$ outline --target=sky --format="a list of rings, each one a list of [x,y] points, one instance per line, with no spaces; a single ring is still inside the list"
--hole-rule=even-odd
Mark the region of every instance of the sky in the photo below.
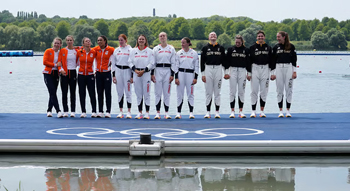
[[[116,19],[137,16],[152,16],[154,7],[156,10],[156,16],[167,16],[170,14],[176,14],[177,17],[194,18],[209,17],[213,15],[218,15],[228,17],[246,16],[256,20],[265,22],[270,21],[281,21],[286,18],[294,18],[310,20],[316,18],[321,20],[324,16],[336,18],[339,21],[350,19],[349,9],[350,7],[350,0],[334,0],[330,1],[320,0],[291,0],[287,1],[275,0],[203,0],[174,0],[170,1],[164,0],[131,0],[127,1],[115,0],[79,0],[81,1],[67,0],[54,1],[46,0],[37,0],[33,1],[27,0],[2,0],[0,11],[4,10],[8,10],[16,16],[18,10],[28,12],[35,11],[39,14],[44,14],[48,17],[52,17],[56,15],[63,17],[73,17],[77,18],[82,15],[86,15],[90,18]]]

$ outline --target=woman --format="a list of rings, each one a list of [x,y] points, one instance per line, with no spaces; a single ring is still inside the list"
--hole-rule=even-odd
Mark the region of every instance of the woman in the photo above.
[[[273,63],[276,65],[272,69],[272,73],[271,80],[276,79],[277,99],[280,112],[278,117],[284,117],[283,110],[283,97],[284,91],[286,96],[286,106],[287,110],[286,113],[286,117],[291,117],[290,110],[292,98],[293,84],[293,80],[297,78],[296,67],[297,57],[295,47],[294,45],[290,43],[289,36],[287,32],[281,31],[277,33],[277,38],[278,44],[275,45],[273,49]]]
[[[150,97],[150,85],[151,77],[150,72],[154,66],[154,57],[153,52],[149,47],[148,49],[148,44],[147,39],[145,35],[140,35],[137,40],[136,47],[132,49],[128,60],[129,66],[134,72],[134,86],[136,95],[139,112],[135,119],[141,119],[142,117],[142,110],[143,98],[145,101],[146,112],[143,119],[149,119]]]
[[[170,97],[171,83],[174,79],[175,57],[175,48],[167,44],[167,35],[164,31],[159,34],[159,39],[161,44],[153,48],[155,60],[156,65],[154,70],[152,70],[151,77],[152,80],[155,84],[155,100],[157,113],[156,114],[155,119],[160,119],[161,100],[163,94],[165,112],[165,119],[171,119],[171,117],[168,113],[170,101]]]
[[[57,113],[57,118],[62,118],[63,116],[59,107],[57,96],[56,94],[59,80],[59,77],[57,67],[61,67],[61,63],[58,63],[58,59],[60,50],[62,43],[62,39],[58,37],[56,37],[53,41],[53,48],[50,48],[45,51],[43,61],[43,65],[45,65],[45,68],[43,72],[44,77],[44,81],[47,87],[49,94],[49,99],[47,113],[47,117],[52,117],[52,108],[54,107]]]
[[[98,99],[99,113],[96,117],[101,118],[104,116],[103,111],[103,95],[105,92],[106,102],[106,108],[107,108],[105,117],[110,119],[111,115],[110,116],[111,108],[111,98],[112,100],[111,91],[111,85],[112,81],[111,70],[111,56],[113,55],[114,49],[113,47],[108,46],[107,39],[107,37],[102,35],[97,40],[98,46],[93,49],[96,51],[96,82]]]
[[[118,100],[120,112],[117,118],[122,118],[124,117],[123,113],[124,93],[126,98],[128,111],[125,118],[130,119],[131,117],[131,94],[131,86],[133,82],[132,70],[130,68],[128,64],[128,61],[130,53],[132,49],[130,45],[127,44],[127,39],[126,35],[122,34],[118,36],[120,47],[116,48],[114,52],[112,57],[113,81],[116,85],[116,88],[118,96]]]
[[[190,113],[189,118],[194,119],[193,111],[194,105],[194,86],[197,82],[198,75],[199,71],[199,61],[197,52],[188,47],[192,45],[189,38],[186,37],[181,40],[182,50],[178,51],[176,55],[176,67],[178,71],[175,75],[175,83],[177,86],[177,101],[178,109],[175,119],[181,119],[181,110],[183,102],[184,93],[185,87],[187,93],[189,109]]]
[[[246,69],[249,64],[249,49],[245,47],[243,38],[240,34],[235,37],[235,46],[228,48],[226,56],[225,72],[224,79],[229,80],[230,86],[230,99],[231,113],[230,118],[235,118],[235,109],[234,111],[235,103],[235,99],[237,90],[238,88],[238,96],[239,114],[239,118],[246,118],[242,111],[243,110],[245,91],[247,71]]]
[[[92,113],[91,117],[93,118],[97,117],[96,112],[96,105],[95,84],[95,77],[93,69],[93,64],[94,60],[96,57],[96,51],[90,47],[91,45],[91,41],[88,37],[84,37],[82,41],[82,44],[83,48],[77,52],[77,54],[79,65],[78,78],[79,94],[80,102],[82,113],[80,117],[85,119],[86,115],[85,99],[86,97],[86,89],[87,87],[88,91],[92,108]]]
[[[250,116],[252,118],[256,118],[256,107],[258,99],[258,94],[260,91],[260,108],[261,110],[260,117],[265,118],[264,109],[268,92],[269,83],[270,75],[270,71],[273,65],[271,61],[272,55],[272,50],[269,45],[265,43],[265,34],[261,29],[257,33],[257,42],[250,47],[250,63],[247,68],[248,72],[247,78],[249,82],[251,79],[251,94],[252,112]]]
[[[61,83],[62,99],[62,103],[64,111],[63,117],[68,117],[68,103],[67,99],[68,91],[68,85],[69,87],[70,93],[71,109],[71,113],[70,117],[75,117],[76,97],[77,71],[76,73],[77,61],[77,52],[78,50],[74,48],[73,43],[74,45],[74,40],[73,36],[69,35],[66,38],[67,47],[60,50],[59,56],[58,58],[58,62],[62,64],[62,67],[58,67],[61,74]]]

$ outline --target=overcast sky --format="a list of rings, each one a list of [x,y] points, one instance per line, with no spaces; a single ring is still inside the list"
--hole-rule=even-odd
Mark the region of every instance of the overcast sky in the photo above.
[[[115,19],[136,16],[151,16],[155,7],[157,16],[167,16],[170,14],[175,14],[179,17],[192,18],[208,17],[214,15],[219,15],[229,17],[246,16],[259,21],[280,21],[286,18],[294,18],[310,20],[316,18],[321,19],[326,16],[335,18],[339,21],[350,19],[350,0],[333,0],[329,1],[321,0],[290,0],[286,1],[278,0],[195,0],[132,0],[125,1],[117,0],[62,0],[58,1],[42,0],[2,0],[1,6],[0,10],[8,10],[16,16],[18,10],[28,12],[35,11],[39,14],[44,14],[48,17],[52,17],[56,15],[63,17],[74,17],[78,18],[81,15],[86,15],[90,18],[96,18]]]

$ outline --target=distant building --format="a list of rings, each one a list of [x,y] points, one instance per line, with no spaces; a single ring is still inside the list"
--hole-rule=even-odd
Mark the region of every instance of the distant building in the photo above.
[[[153,17],[155,17],[156,16],[155,9],[154,7],[153,9]]]

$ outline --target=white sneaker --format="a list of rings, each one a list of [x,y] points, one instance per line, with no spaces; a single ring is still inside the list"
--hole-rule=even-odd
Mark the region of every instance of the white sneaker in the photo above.
[[[278,118],[283,118],[284,116],[283,111],[280,111],[279,116],[278,114]]]
[[[241,112],[239,112],[239,118],[246,118],[245,114]]]
[[[120,112],[117,116],[117,118],[123,118],[124,117],[123,112]],[[130,115],[130,117],[131,117],[131,116]]]
[[[161,119],[160,115],[161,114],[157,112],[154,118],[155,119]]]
[[[82,113],[80,116],[80,118],[86,118],[87,117],[86,113]]]
[[[230,118],[235,118],[235,113],[236,112],[232,111],[229,117]]]
[[[52,117],[52,112],[47,112],[47,117]]]
[[[250,118],[256,118],[256,112],[255,111],[251,111],[253,112],[251,113]]]
[[[142,113],[138,113],[135,117],[135,119],[141,119],[142,117]]]
[[[75,112],[72,112],[70,115],[70,117],[75,117]]]
[[[167,111],[165,114],[165,119],[171,119],[171,117],[168,113]]]
[[[132,117],[130,112],[127,112],[126,117],[126,119],[131,119]]]
[[[292,117],[289,110],[287,110],[286,115],[287,119],[288,118]]]
[[[189,119],[195,119],[195,117],[192,112],[190,112],[189,117]]]
[[[203,117],[208,119],[211,118],[210,112],[207,112],[205,116]]]
[[[68,112],[64,112],[63,117],[68,117]]]
[[[105,118],[111,118],[111,114],[107,112],[105,115]]]
[[[63,114],[60,112],[58,112],[57,115],[58,118],[63,118]]]
[[[260,118],[266,118],[266,116],[263,111],[261,111],[260,116]]]
[[[97,115],[94,111],[91,115],[91,118],[96,118],[97,116]]]
[[[181,119],[181,114],[179,113],[177,113],[175,117],[175,119]]]
[[[105,115],[101,112],[99,112],[97,116],[97,118],[103,118],[104,116]]]
[[[216,111],[215,117],[216,119],[220,119],[221,118],[218,111],[217,113]]]
[[[143,119],[150,119],[149,114],[147,111],[143,117]]]

